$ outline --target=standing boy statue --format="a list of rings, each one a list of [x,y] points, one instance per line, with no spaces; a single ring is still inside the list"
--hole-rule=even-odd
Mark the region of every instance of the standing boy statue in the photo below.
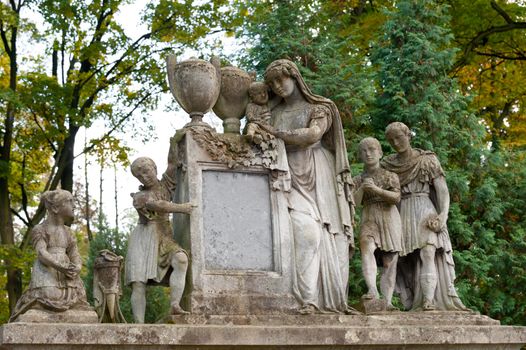
[[[396,205],[400,200],[400,188],[397,175],[380,167],[380,160],[382,156],[381,146],[377,139],[368,136],[359,143],[359,155],[364,165],[364,172],[353,179],[356,189],[354,193],[355,203],[363,205],[361,221],[360,246],[362,261],[362,271],[369,291],[361,298],[368,300],[380,298],[376,284],[377,266],[375,251],[379,250],[383,267],[380,286],[382,294],[386,301],[388,311],[397,309],[392,305],[392,298],[396,282],[396,276],[398,255],[401,250],[401,227],[400,216]]]
[[[188,313],[180,307],[180,301],[183,293],[188,262],[188,253],[174,241],[172,228],[169,218],[169,213],[191,213],[192,207],[189,203],[179,204],[170,202],[175,188],[175,175],[174,153],[172,145],[168,158],[168,166],[160,181],[157,177],[157,170],[156,165],[152,159],[145,157],[138,158],[131,165],[131,172],[142,184],[139,191],[131,194],[133,200],[133,204],[139,215],[139,222],[130,235],[126,260],[126,284],[131,284],[132,288],[131,304],[135,322],[144,324],[144,319],[146,303],[146,285],[151,284],[169,285],[170,289],[171,314],[181,314]]]

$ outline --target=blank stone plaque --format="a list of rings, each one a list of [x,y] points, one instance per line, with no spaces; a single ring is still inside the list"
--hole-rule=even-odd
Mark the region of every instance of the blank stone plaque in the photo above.
[[[273,271],[273,247],[269,179],[267,174],[261,174],[203,170],[203,220],[204,230],[205,264],[207,270],[250,270]]]

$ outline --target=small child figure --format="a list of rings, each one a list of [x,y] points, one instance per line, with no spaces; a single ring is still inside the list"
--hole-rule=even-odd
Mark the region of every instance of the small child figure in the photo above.
[[[247,106],[246,111],[247,122],[248,121],[246,134],[253,139],[254,143],[259,144],[263,141],[262,130],[258,124],[270,124],[271,113],[268,104],[269,100],[268,91],[268,86],[262,82],[252,82],[248,90],[251,101]]]
[[[397,175],[380,167],[380,160],[383,155],[380,144],[377,139],[368,136],[359,143],[359,156],[364,164],[364,172],[353,179],[355,186],[354,198],[357,205],[363,203],[363,208],[361,222],[360,244],[362,261],[362,269],[368,291],[362,298],[367,299],[380,299],[376,284],[377,266],[375,252],[378,248],[382,260],[383,268],[380,285],[381,292],[386,301],[388,311],[397,309],[392,305],[392,297],[395,287],[398,256],[401,249],[402,238],[401,219],[396,205],[401,200],[399,179]]]
[[[290,175],[288,172],[288,163],[284,141],[275,137],[266,131],[262,125],[270,125],[271,121],[271,109],[275,105],[276,100],[269,101],[268,86],[265,82],[252,82],[249,88],[249,94],[251,101],[247,106],[246,111],[247,122],[246,133],[255,144],[261,145],[263,141],[267,142],[271,141],[274,145],[277,154],[278,154],[276,163],[269,166],[273,171],[273,190],[290,191]]]

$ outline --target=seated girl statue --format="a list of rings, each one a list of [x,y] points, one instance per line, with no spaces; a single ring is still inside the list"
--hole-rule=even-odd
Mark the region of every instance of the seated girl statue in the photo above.
[[[47,212],[47,216],[44,222],[34,227],[31,232],[33,246],[37,254],[37,258],[34,263],[29,287],[18,301],[11,317],[10,321],[14,321],[21,315],[31,309],[41,309],[56,312],[63,312],[70,309],[77,309],[92,310],[87,301],[84,286],[79,275],[81,268],[81,258],[78,251],[76,240],[70,229],[64,224],[73,218],[73,197],[71,193],[65,190],[58,189],[53,191],[47,191],[41,197]],[[93,311],[94,317],[96,322],[96,315]]]

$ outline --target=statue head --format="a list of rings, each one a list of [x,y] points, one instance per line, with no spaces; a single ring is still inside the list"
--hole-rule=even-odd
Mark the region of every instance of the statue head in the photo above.
[[[382,149],[380,143],[376,138],[370,137],[366,137],[360,141],[359,146],[359,156],[363,163],[367,165],[373,165],[377,164],[383,155]]]
[[[291,60],[281,59],[273,62],[266,68],[264,75],[265,81],[271,88],[275,94],[283,98],[288,97],[293,93],[298,81],[304,82],[296,65]],[[306,93],[303,90],[302,93]]]
[[[157,176],[157,168],[155,162],[151,158],[147,157],[140,157],[133,161],[130,167],[133,176],[137,178],[145,187],[150,187],[154,185],[158,181]]]
[[[42,194],[41,198],[47,211],[53,215],[57,215],[62,217],[65,219],[72,219],[74,215],[73,212],[74,203],[73,202],[73,197],[70,191],[60,189],[56,189],[58,190],[47,191]]]
[[[412,134],[409,128],[404,123],[398,122],[393,122],[388,125],[385,132],[386,138],[390,144],[395,150],[396,152],[401,153],[406,151],[410,146],[410,142]]]
[[[252,82],[249,87],[248,92],[252,102],[256,104],[261,105],[266,104],[268,101],[268,85],[262,82]]]

